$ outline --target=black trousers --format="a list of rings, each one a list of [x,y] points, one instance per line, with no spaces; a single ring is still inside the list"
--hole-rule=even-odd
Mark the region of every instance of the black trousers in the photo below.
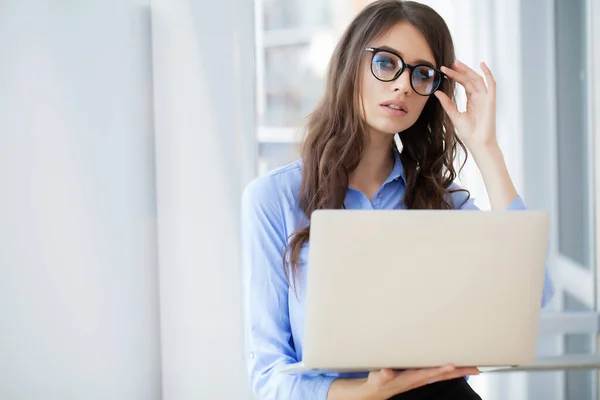
[[[410,391],[393,396],[390,400],[482,400],[480,396],[475,392],[464,378],[455,379],[446,381],[442,381],[430,384],[414,389]]]

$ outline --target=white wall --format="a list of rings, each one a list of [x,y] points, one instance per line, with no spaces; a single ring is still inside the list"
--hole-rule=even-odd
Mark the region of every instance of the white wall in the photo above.
[[[159,337],[153,135],[148,3],[140,0],[90,0],[74,2],[51,2],[40,0],[3,0],[0,7],[0,378],[0,398],[13,400],[32,399],[158,400],[161,391]]]
[[[254,142],[254,75],[252,2],[245,0],[214,2],[186,0],[154,0],[152,24],[156,135],[162,354],[163,368],[163,399],[168,400],[205,399],[249,399],[248,378],[244,367],[239,259],[239,212],[242,187],[254,174],[256,146]]]

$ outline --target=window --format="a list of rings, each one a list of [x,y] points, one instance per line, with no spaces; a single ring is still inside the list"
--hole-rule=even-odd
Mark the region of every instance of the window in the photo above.
[[[299,157],[298,144],[302,136],[305,118],[313,109],[322,95],[324,79],[328,62],[337,40],[355,13],[370,1],[364,0],[256,0],[257,111],[259,153],[258,168],[259,174],[292,161]]]

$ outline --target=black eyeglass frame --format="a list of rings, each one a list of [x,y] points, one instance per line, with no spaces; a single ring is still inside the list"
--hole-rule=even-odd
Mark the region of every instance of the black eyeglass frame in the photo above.
[[[440,70],[428,64],[423,64],[411,65],[405,62],[403,58],[396,52],[386,48],[368,47],[364,50],[372,53],[371,61],[370,65],[370,69],[374,77],[378,80],[384,82],[390,82],[395,80],[403,73],[406,68],[408,68],[410,72],[410,77],[409,81],[412,88],[418,95],[427,97],[432,95],[441,88],[444,79],[448,79],[447,75]],[[393,78],[389,79],[381,79],[373,70],[373,59],[378,52],[386,52],[394,55],[399,58],[402,63],[402,68],[395,74]],[[412,74],[415,68],[419,67],[424,66],[432,69],[439,73],[441,77],[439,83],[435,89],[429,94],[422,94],[417,91],[413,85],[413,81]]]

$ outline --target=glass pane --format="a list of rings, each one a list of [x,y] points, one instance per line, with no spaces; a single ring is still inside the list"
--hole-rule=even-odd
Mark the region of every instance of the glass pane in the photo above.
[[[324,79],[331,54],[340,36],[354,15],[373,0],[259,0],[257,12],[260,16],[257,21],[256,30],[260,32],[257,51],[257,72],[258,114],[257,123],[260,128],[286,128],[277,132],[304,127],[307,117],[313,110],[323,93]],[[286,135],[280,138],[270,137],[261,141],[293,142],[299,138],[290,138]]]
[[[259,124],[269,126],[303,126],[303,120],[312,110],[323,93],[323,81],[320,75],[320,68],[328,63],[329,53],[320,60],[311,55],[311,45],[300,45],[265,48],[265,96],[266,108],[264,118]]]
[[[592,390],[593,386],[593,377],[594,371],[588,370],[566,370],[566,386],[565,384],[566,399],[579,399],[583,400],[594,399]],[[572,354],[591,353],[591,335],[581,334],[574,334],[565,336],[565,354]]]
[[[258,162],[258,174],[261,175],[271,170],[294,161],[300,157],[299,145],[284,143],[264,143],[260,145],[259,153],[260,155]]]
[[[324,79],[330,57],[340,35],[355,14],[372,0],[259,0],[261,17],[256,27],[260,34],[257,62],[258,90],[258,125],[264,127],[280,127],[295,128],[304,126],[306,116],[311,113],[323,93]]]
[[[317,0],[263,0],[263,7],[264,30],[289,29],[316,27],[325,25],[330,21],[331,5],[329,1]]]
[[[594,377],[595,371],[587,370],[567,370],[565,374],[565,385],[566,399],[594,400],[595,398],[593,389],[594,385]],[[564,346],[565,354],[590,354],[593,350],[593,335],[587,334],[569,334],[564,336]],[[564,307],[565,311],[590,311],[590,309],[573,297],[564,293]]]
[[[587,91],[590,81],[587,73],[586,0],[555,0],[556,51],[557,105],[558,151],[559,221],[559,251],[581,265],[590,268],[591,262],[589,221],[591,217],[589,210],[589,194],[591,190],[588,184],[589,162],[587,150],[591,144],[588,139],[588,110]]]

